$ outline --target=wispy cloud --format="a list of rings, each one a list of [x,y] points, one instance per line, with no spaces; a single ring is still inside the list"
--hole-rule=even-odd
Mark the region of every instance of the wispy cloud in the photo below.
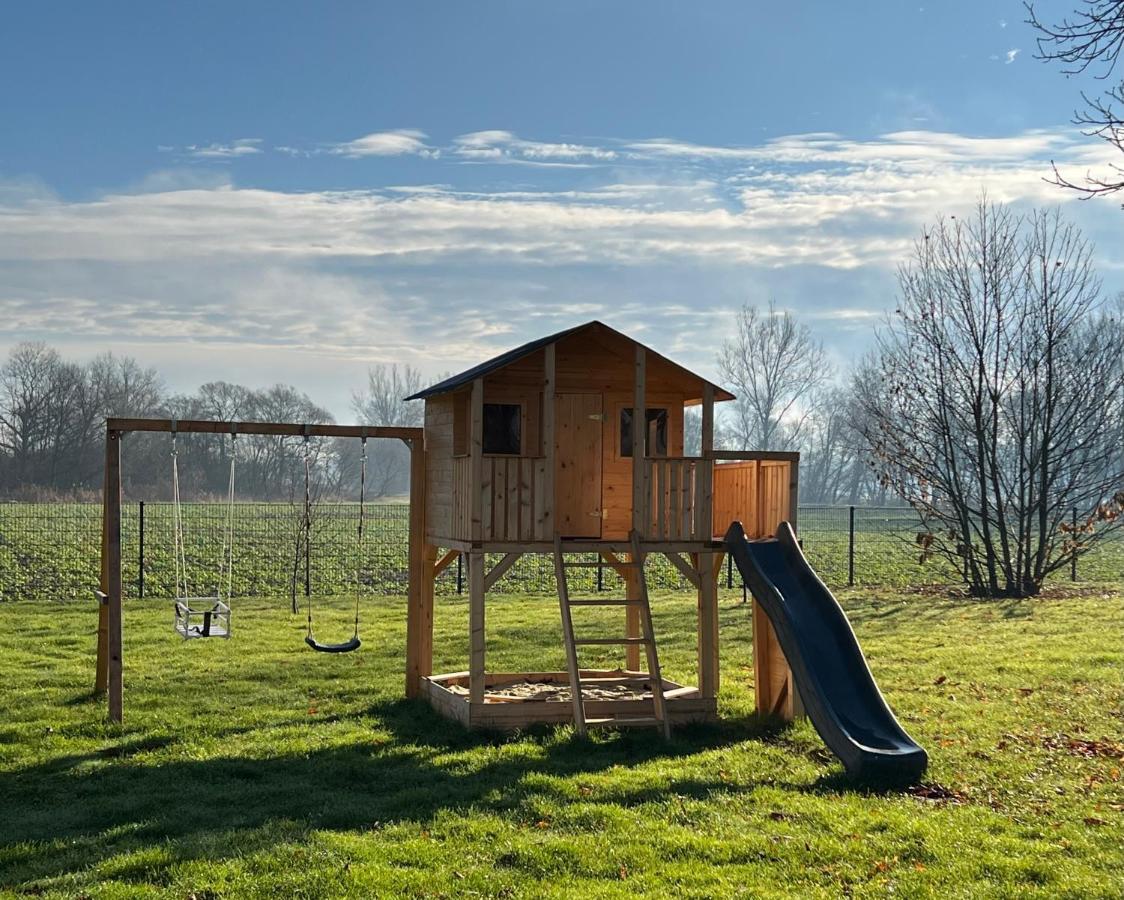
[[[1005,64],[1009,64],[1013,63],[1021,51],[1019,48],[1014,48],[1006,51],[1005,58]]]
[[[586,166],[592,163],[607,163],[619,158],[615,150],[603,147],[565,142],[543,142],[522,139],[510,132],[501,130],[485,130],[458,136],[453,143],[452,150],[457,156],[467,160],[479,162],[518,162],[543,165]]]
[[[713,334],[738,302],[778,297],[827,329],[829,342],[847,330],[852,343],[893,300],[893,268],[908,255],[920,228],[937,214],[966,211],[983,188],[996,200],[1020,203],[1066,203],[1070,198],[1043,180],[1052,158],[1062,165],[1096,167],[1104,150],[1061,129],[990,138],[912,129],[861,141],[826,133],[786,136],[755,147],[714,146],[669,139],[605,144],[616,155],[606,168],[473,190],[432,183],[347,192],[262,190],[197,177],[215,169],[161,172],[132,190],[74,203],[40,190],[0,190],[0,345],[29,337],[220,347],[274,359],[282,351],[364,362],[394,358],[435,369],[459,366],[580,318],[603,317],[629,330],[644,326],[678,336],[664,348],[705,369],[713,360]],[[1070,203],[1083,222],[1106,222],[1104,248],[1117,246],[1119,212],[1112,206]],[[516,152],[513,136],[492,132],[457,145],[469,150]],[[542,144],[573,160],[587,145]],[[429,149],[424,134],[404,135]]]
[[[186,155],[204,159],[228,159],[258,154],[262,152],[261,138],[241,138],[225,144],[221,143],[214,143],[203,145],[190,145],[185,148]]]
[[[388,131],[375,132],[353,140],[333,145],[330,149],[331,153],[350,158],[379,157],[414,155],[436,158],[441,152],[425,143],[427,136],[424,132],[414,129],[397,129]],[[286,147],[285,152],[294,152],[294,148]]]

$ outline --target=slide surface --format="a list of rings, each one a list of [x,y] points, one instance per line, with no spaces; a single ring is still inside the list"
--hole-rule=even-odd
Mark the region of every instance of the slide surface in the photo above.
[[[776,539],[748,541],[739,522],[733,522],[725,536],[727,548],[746,583],[768,617],[795,678],[796,685],[808,716],[830,750],[840,758],[849,774],[862,779],[907,782],[918,780],[929,763],[926,751],[911,739],[892,713],[875,682],[845,613],[804,557],[789,522],[779,525]]]

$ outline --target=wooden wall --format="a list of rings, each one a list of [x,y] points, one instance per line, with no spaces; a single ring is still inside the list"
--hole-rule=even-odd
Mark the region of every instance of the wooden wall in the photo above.
[[[632,526],[632,459],[620,457],[620,410],[633,406],[634,344],[592,328],[556,344],[556,393],[590,393],[602,396],[601,535],[603,539],[626,539]],[[457,450],[467,454],[467,390],[435,397],[426,400],[427,484],[427,534],[431,537],[467,538],[467,505],[453,498],[454,468],[459,483],[468,476]],[[520,403],[523,407],[522,456],[540,458],[546,455],[542,442],[542,395],[544,352],[540,349],[484,377],[484,403]],[[652,353],[648,356],[646,401],[648,408],[668,409],[668,456],[683,456],[684,404],[700,398],[703,381],[689,376]],[[502,504],[493,496],[497,479],[491,479],[493,534],[528,534],[523,514],[511,515],[505,499]],[[538,518],[541,497],[534,493],[534,470],[531,471],[531,522]],[[568,491],[567,477],[579,474],[555,470],[555,491]],[[521,486],[516,508],[522,509],[528,501]],[[527,481],[521,469],[514,481],[522,486]],[[493,517],[502,508],[501,523],[497,530]],[[506,466],[501,466],[505,482],[509,473]],[[486,472],[495,468],[485,459]]]
[[[748,538],[772,537],[780,521],[792,520],[791,497],[792,463],[781,460],[749,460],[717,464],[714,470],[713,526],[715,536],[724,535],[731,522],[740,520]]]
[[[428,398],[425,402],[424,426],[426,466],[425,523],[426,537],[432,542],[434,538],[453,536],[453,409],[456,395],[448,394]]]

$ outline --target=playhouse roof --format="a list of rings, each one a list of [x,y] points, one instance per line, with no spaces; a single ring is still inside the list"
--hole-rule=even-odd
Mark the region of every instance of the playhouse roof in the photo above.
[[[592,321],[539,338],[494,357],[458,374],[439,382],[404,399],[409,400],[423,399],[448,392],[472,383],[476,379],[501,369],[546,346],[582,332],[594,329],[602,330],[612,337],[630,344],[643,346],[647,352],[668,366],[680,376],[704,384],[712,384],[716,401],[733,400],[734,395],[628,336],[596,320]]]

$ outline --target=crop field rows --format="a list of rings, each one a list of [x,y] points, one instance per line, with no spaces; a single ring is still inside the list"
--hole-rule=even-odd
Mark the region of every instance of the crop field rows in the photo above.
[[[323,504],[315,511],[306,571],[304,551],[297,549],[301,530],[299,510],[288,503],[243,503],[235,508],[235,556],[233,594],[244,597],[287,596],[351,594],[358,576],[361,593],[402,594],[406,591],[408,507],[399,503],[368,506],[362,552],[357,539],[357,504]],[[0,599],[65,600],[88,597],[99,578],[100,507],[96,504],[0,504]],[[907,586],[953,584],[957,581],[947,562],[935,558],[920,564],[914,539],[919,526],[909,509],[855,508],[854,579],[857,585]],[[123,524],[123,576],[126,596],[161,599],[174,596],[172,507],[168,503],[132,503],[125,505]],[[848,583],[850,543],[848,507],[804,507],[800,511],[800,534],[811,563],[830,586]],[[213,502],[184,506],[187,577],[190,594],[210,595],[219,581],[225,506]],[[497,591],[515,593],[554,593],[551,558],[527,555],[495,586]],[[1124,571],[1124,538],[1117,538],[1078,560],[1078,579],[1089,582],[1120,580]],[[674,590],[685,586],[679,574],[663,557],[651,560],[649,571],[652,587]],[[583,571],[581,590],[614,589],[616,576],[608,569]],[[455,564],[439,577],[438,593],[456,593],[465,575]],[[1070,578],[1068,566],[1056,579]]]

